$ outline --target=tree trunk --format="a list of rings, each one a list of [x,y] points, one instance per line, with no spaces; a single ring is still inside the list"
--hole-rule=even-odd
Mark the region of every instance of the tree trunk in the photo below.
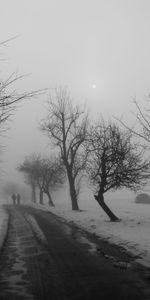
[[[49,201],[49,205],[54,207],[55,206],[52,199],[51,195],[49,191],[46,192],[46,193],[48,197]]]
[[[39,203],[42,204],[43,204],[43,192],[41,188],[40,190],[39,199]]]
[[[103,194],[99,194],[98,196],[96,195],[94,195],[95,198],[99,204],[108,216],[112,222],[120,221],[119,220],[119,219],[110,209],[106,204],[104,201],[104,197]]]
[[[35,188],[36,187],[32,186],[32,200],[35,204],[36,202],[36,195]]]
[[[78,201],[77,200],[77,196],[75,188],[75,183],[71,173],[69,172],[67,172],[68,176],[69,185],[70,193],[72,208],[72,210],[79,211]]]

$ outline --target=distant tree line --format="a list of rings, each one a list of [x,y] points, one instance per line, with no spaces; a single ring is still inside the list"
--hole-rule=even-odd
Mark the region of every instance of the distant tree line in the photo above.
[[[52,191],[59,187],[63,184],[65,180],[65,176],[64,167],[60,158],[56,157],[44,158],[39,155],[34,154],[29,157],[27,157],[24,161],[18,168],[19,171],[24,173],[25,177],[26,183],[30,185],[32,190],[32,201],[36,203],[36,188],[40,189],[39,190],[39,203],[43,205],[43,194],[46,194],[48,198],[49,204],[50,206],[54,206],[54,203],[52,199],[51,192]]]
[[[17,169],[25,174],[26,182],[32,187],[32,200],[36,203],[35,191],[38,186],[39,192],[39,202],[43,205],[43,193],[46,194],[49,200],[49,205],[55,206],[50,192],[61,186],[67,177],[69,183],[70,197],[72,206],[72,210],[79,211],[78,199],[83,178],[86,176],[90,182],[91,188],[95,187],[94,198],[112,221],[119,221],[119,219],[106,204],[104,200],[104,194],[110,190],[114,191],[124,187],[135,191],[146,185],[149,179],[150,169],[150,161],[144,157],[145,152],[144,148],[140,148],[138,143],[135,143],[135,132],[129,128],[125,127],[121,129],[118,123],[110,121],[106,123],[101,116],[96,122],[91,121],[85,107],[81,108],[73,102],[67,89],[57,88],[54,97],[51,96],[48,102],[47,115],[41,122],[41,130],[46,133],[53,147],[57,149],[58,156],[54,157],[51,156],[47,159],[35,154],[28,157],[25,160]]]

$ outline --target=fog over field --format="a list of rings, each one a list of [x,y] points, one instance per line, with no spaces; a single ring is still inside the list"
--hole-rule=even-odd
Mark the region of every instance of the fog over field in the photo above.
[[[58,86],[67,87],[73,99],[81,105],[87,104],[92,119],[98,118],[101,114],[107,119],[112,117],[123,118],[130,125],[134,123],[132,111],[134,111],[133,98],[142,103],[145,96],[149,94],[150,84],[150,61],[149,57],[150,49],[150,41],[149,36],[150,20],[149,16],[150,4],[149,0],[128,0],[124,1],[116,0],[62,0],[31,0],[21,1],[17,0],[11,1],[6,0],[1,3],[1,16],[0,20],[1,34],[1,41],[18,36],[8,42],[6,46],[1,46],[1,69],[0,78],[4,79],[14,72],[27,75],[14,85],[14,89],[22,92],[48,88],[47,92],[32,100],[25,100],[19,104],[9,123],[9,130],[1,142],[6,146],[3,150],[1,166],[2,170],[1,181],[2,186],[7,180],[21,185],[24,180],[23,175],[16,171],[17,165],[23,161],[25,156],[35,152],[47,155],[51,150],[48,139],[39,129],[39,121],[46,116],[46,103],[50,93]],[[124,190],[108,195],[108,197],[124,199],[130,197],[134,200],[135,194]]]

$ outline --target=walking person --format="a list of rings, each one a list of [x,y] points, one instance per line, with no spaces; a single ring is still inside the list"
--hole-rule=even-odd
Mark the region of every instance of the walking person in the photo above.
[[[13,201],[13,205],[17,204],[16,203],[16,195],[15,194],[11,194],[13,195],[11,196]]]
[[[19,205],[20,204],[21,196],[18,192],[17,197],[17,204]]]

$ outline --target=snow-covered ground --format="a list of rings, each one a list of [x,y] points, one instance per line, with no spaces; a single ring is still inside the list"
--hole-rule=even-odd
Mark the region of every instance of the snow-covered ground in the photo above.
[[[144,204],[134,204],[134,196],[125,198],[115,198],[115,195],[106,197],[106,202],[113,211],[118,217],[122,219],[121,222],[110,222],[107,216],[103,211],[95,200],[90,195],[86,198],[82,196],[81,200],[79,202],[81,211],[79,212],[72,211],[67,199],[65,204],[64,201],[64,196],[62,192],[62,200],[59,194],[59,200],[55,208],[49,208],[47,204],[43,206],[39,205],[40,209],[49,210],[57,215],[62,217],[69,221],[73,222],[82,228],[104,239],[119,245],[130,251],[134,256],[140,256],[140,258],[137,258],[137,262],[139,262],[146,266],[150,266],[150,205]]]
[[[150,266],[150,205],[144,204],[135,204],[134,201],[135,195],[126,193],[121,194],[112,194],[106,195],[106,202],[113,211],[122,221],[115,223],[110,222],[107,216],[100,207],[96,201],[95,201],[91,192],[82,193],[79,200],[79,204],[81,211],[79,212],[72,211],[67,191],[60,190],[62,191],[53,194],[53,199],[56,205],[54,208],[50,208],[46,203],[42,207],[41,205],[37,205],[40,209],[49,210],[57,215],[62,217],[69,221],[73,222],[82,228],[90,232],[95,234],[101,238],[117,244],[127,249],[136,256],[141,256],[136,260],[146,266]],[[8,217],[6,213],[0,205],[0,247],[3,242],[7,227],[7,221]]]

